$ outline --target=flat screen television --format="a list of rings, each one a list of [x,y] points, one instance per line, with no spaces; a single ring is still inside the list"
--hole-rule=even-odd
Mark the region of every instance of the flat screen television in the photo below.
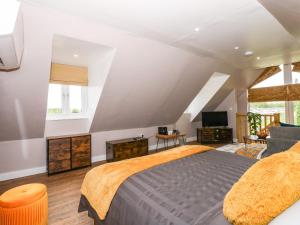
[[[225,111],[215,111],[213,112],[202,112],[202,126],[205,127],[224,127],[228,126],[228,121],[227,112]]]

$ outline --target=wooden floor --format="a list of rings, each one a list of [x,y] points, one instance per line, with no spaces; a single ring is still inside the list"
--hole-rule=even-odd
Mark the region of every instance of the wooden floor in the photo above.
[[[12,180],[0,182],[0,194],[11,188],[24,184],[37,182],[42,183],[46,185],[48,189],[49,203],[49,225],[93,225],[93,220],[88,217],[86,212],[80,213],[77,212],[80,196],[80,189],[83,179],[85,175],[92,167],[87,167],[89,168],[80,169],[50,176],[48,176],[45,174],[36,175]],[[106,162],[97,163],[92,166],[97,166]],[[221,145],[214,145],[215,148]],[[198,144],[193,142],[188,144]]]

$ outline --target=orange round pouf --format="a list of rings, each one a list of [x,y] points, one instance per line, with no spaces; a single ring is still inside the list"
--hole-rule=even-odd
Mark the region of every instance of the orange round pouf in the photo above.
[[[48,202],[47,189],[45,185],[36,183],[28,184],[13,188],[7,191],[0,196],[0,225],[45,225],[48,223]]]

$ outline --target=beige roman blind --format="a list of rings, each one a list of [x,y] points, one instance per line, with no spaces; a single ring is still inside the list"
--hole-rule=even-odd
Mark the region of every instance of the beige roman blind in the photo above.
[[[88,84],[88,68],[86,67],[82,67],[69,65],[53,63],[51,65],[50,83],[66,84],[73,85],[87,86]]]
[[[264,70],[260,75],[249,88],[250,88],[263,81],[276,74],[280,72],[281,70],[279,66],[271,66],[273,67],[268,67],[264,69]]]
[[[293,63],[294,66],[293,69],[294,72],[300,72],[300,62],[296,62],[298,63]]]

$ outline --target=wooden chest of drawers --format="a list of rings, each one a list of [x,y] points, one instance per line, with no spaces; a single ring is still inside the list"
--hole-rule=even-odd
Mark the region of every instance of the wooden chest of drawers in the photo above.
[[[47,137],[47,164],[48,174],[52,174],[82,167],[91,165],[91,134],[85,134],[81,135],[66,136],[52,137]]]
[[[137,140],[133,138],[128,138],[130,139],[124,139],[112,141],[107,141],[106,144],[106,149],[107,161],[117,161],[130,158],[146,155],[148,154],[148,139],[145,138]]]

